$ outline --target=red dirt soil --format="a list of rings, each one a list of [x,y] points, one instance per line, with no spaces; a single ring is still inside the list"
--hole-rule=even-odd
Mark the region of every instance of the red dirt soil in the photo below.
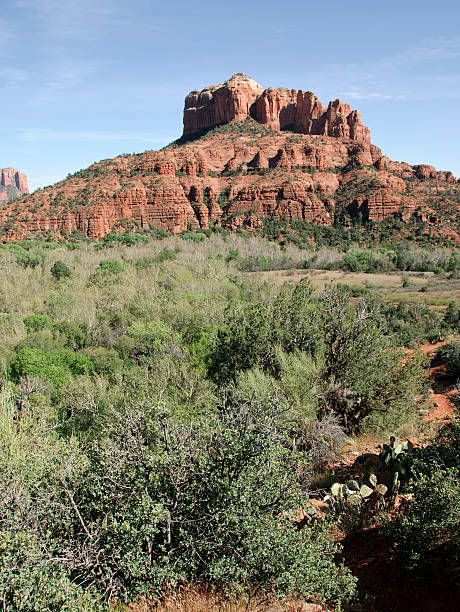
[[[425,421],[449,422],[455,410],[454,406],[450,398],[453,392],[449,388],[451,382],[447,376],[445,365],[440,362],[436,354],[436,350],[441,346],[448,344],[446,340],[435,344],[425,344],[420,346],[421,350],[431,359],[430,370],[430,379],[432,383],[431,393],[428,402],[430,410],[425,417]]]
[[[429,612],[452,611],[460,609],[460,586],[456,586],[446,580],[444,576],[429,575],[419,580],[405,573],[394,559],[388,540],[375,527],[364,532],[349,537],[343,542],[344,546],[343,555],[345,563],[358,578],[358,588],[360,596],[360,604],[350,608],[357,612]]]
[[[452,382],[447,375],[445,366],[438,358],[436,352],[439,347],[446,345],[449,341],[441,341],[434,344],[423,344],[418,347],[424,354],[430,358],[430,369],[429,378],[431,382],[431,386],[430,395],[426,403],[424,420],[427,422],[433,422],[445,423],[449,422],[451,417],[454,413],[455,409],[450,398],[453,394],[453,390],[449,388]],[[406,349],[406,354],[414,353],[412,349]]]

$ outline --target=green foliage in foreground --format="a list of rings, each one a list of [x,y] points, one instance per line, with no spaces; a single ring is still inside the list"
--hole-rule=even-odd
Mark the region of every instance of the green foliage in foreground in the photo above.
[[[375,430],[388,425],[399,418],[407,422],[414,410],[414,398],[422,382],[421,364],[423,360],[419,355],[403,360],[403,353],[395,346],[379,324],[385,324],[378,302],[364,298],[356,307],[351,306],[349,290],[341,286],[326,288],[320,298],[315,297],[308,282],[301,281],[293,290],[285,288],[271,305],[253,304],[232,314],[227,325],[218,330],[215,342],[208,357],[210,377],[221,383],[230,380],[240,371],[256,366],[276,377],[280,367],[277,346],[285,353],[300,352],[315,358],[320,364],[318,386],[323,390],[318,399],[318,412],[335,412],[341,416],[348,431],[356,431],[365,424]]]
[[[38,610],[44,610],[52,612],[76,612],[101,611],[109,609],[97,596],[94,589],[85,589],[72,582],[62,565],[50,560],[46,544],[30,531],[22,531],[18,533],[1,531],[0,558],[0,602],[5,610],[14,610],[18,612],[34,612]]]
[[[17,406],[10,387],[3,387],[0,417],[1,466],[0,528],[3,544],[0,548],[0,597],[8,606],[24,598],[23,610],[31,610],[43,600],[53,609],[96,609],[95,591],[131,601],[139,594],[160,592],[163,586],[186,580],[206,580],[221,584],[231,591],[247,593],[256,588],[274,590],[281,598],[292,594],[334,603],[349,601],[354,592],[354,580],[346,569],[333,561],[338,548],[329,538],[326,522],[299,531],[293,527],[291,513],[303,500],[295,469],[302,457],[289,449],[278,397],[269,394],[261,400],[241,396],[235,387],[216,407],[215,411],[191,425],[178,425],[160,402],[145,397],[146,386],[138,379],[139,395],[121,393],[85,430],[85,441],[57,434],[42,406],[27,405],[18,419]],[[79,422],[71,415],[67,427],[71,429]],[[31,604],[24,596],[33,589]]]
[[[442,328],[444,321],[415,306],[403,312],[368,291],[357,297],[345,286],[331,285],[316,294],[308,282],[276,288],[238,270],[238,260],[249,257],[248,240],[216,237],[199,242],[182,238],[136,243],[134,248],[111,244],[109,257],[88,245],[75,251],[43,249],[43,265],[25,266],[8,256],[0,270],[0,358],[2,366],[0,428],[0,602],[11,609],[41,610],[45,599],[50,610],[103,610],[108,598],[129,600],[183,581],[203,581],[248,596],[258,589],[317,600],[339,607],[353,598],[354,578],[338,563],[328,521],[316,520],[300,531],[293,526],[293,512],[306,504],[311,464],[323,465],[345,432],[394,429],[417,413],[417,398],[424,392],[424,358],[416,352],[408,359],[400,348],[402,337],[417,343],[433,322]],[[54,261],[65,261],[72,275],[57,282],[51,272]]]
[[[395,551],[403,566],[418,572],[423,572],[430,568],[442,569],[443,572],[457,571],[460,564],[460,426],[457,420],[452,425],[446,426],[438,441],[419,451],[412,465],[413,476],[408,490],[412,495],[412,500],[397,517],[387,524],[386,531],[392,540]]]

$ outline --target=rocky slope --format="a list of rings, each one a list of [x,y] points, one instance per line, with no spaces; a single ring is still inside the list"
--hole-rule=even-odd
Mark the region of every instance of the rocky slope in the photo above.
[[[29,192],[26,175],[14,168],[6,168],[0,169],[0,203],[4,203],[17,197],[24,194],[28,194]]]
[[[185,100],[183,137],[163,150],[101,161],[51,186],[0,209],[0,231],[2,241],[49,234],[65,237],[75,232],[96,240],[114,231],[146,230],[156,227],[178,234],[189,227],[208,229],[211,224],[220,224],[229,229],[260,230],[265,217],[301,220],[314,224],[333,225],[353,217],[376,222],[394,216],[409,225],[418,222],[424,230],[458,243],[457,215],[460,204],[460,184],[450,172],[438,172],[431,166],[414,166],[389,160],[371,141],[368,128],[362,125],[360,114],[338,99],[326,107],[310,92],[280,89],[265,90],[251,79],[239,73],[224,84],[189,93]]]

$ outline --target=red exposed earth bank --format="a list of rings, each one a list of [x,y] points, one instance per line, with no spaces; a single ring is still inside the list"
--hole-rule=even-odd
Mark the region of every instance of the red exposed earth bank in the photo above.
[[[183,138],[162,150],[104,160],[61,181],[0,209],[0,234],[3,241],[50,234],[65,238],[75,231],[95,240],[113,232],[140,230],[156,227],[178,234],[190,227],[208,229],[211,223],[223,225],[227,229],[259,230],[264,216],[300,220],[320,225],[332,225],[345,211],[366,221],[380,221],[392,215],[405,223],[416,220],[431,228],[432,235],[441,235],[456,244],[459,240],[455,219],[459,206],[459,183],[451,172],[440,172],[428,165],[415,166],[390,160],[371,142],[369,129],[362,124],[360,113],[337,99],[326,107],[310,92],[282,89],[264,89],[252,79],[238,73],[224,84],[193,91],[185,98]]]

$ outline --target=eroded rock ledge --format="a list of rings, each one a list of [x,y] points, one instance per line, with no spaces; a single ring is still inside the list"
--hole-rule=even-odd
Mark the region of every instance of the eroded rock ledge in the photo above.
[[[250,77],[240,73],[234,75],[223,84],[209,86],[202,90],[195,90],[189,93],[185,100],[183,123],[184,127],[183,136],[193,135],[223,124],[244,119],[249,116],[262,124],[275,130],[287,130],[310,135],[322,135],[348,139],[360,143],[370,143],[370,129],[363,125],[360,113],[338,99],[330,102],[326,108],[312,92],[308,91],[280,88],[264,89]]]

